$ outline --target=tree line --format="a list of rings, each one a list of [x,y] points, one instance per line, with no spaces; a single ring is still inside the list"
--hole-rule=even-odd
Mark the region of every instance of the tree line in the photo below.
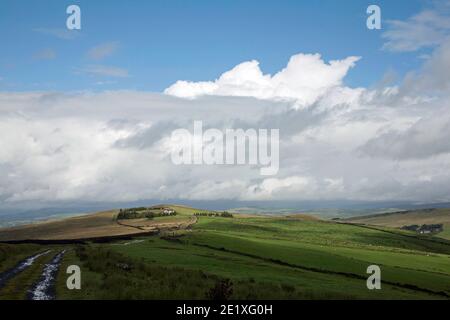
[[[200,216],[217,217],[224,217],[233,218],[233,214],[230,213],[226,211],[222,212],[196,212],[195,211],[194,216]]]
[[[152,219],[156,217],[169,216],[173,216],[177,214],[174,210],[168,212],[164,212],[164,210],[157,212],[154,211],[144,207],[137,207],[139,208],[121,209],[120,208],[119,213],[117,217],[119,219],[138,219],[143,218]]]

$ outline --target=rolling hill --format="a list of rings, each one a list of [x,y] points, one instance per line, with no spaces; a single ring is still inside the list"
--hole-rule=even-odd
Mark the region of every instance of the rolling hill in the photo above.
[[[0,229],[0,241],[50,240],[72,240],[95,239],[137,235],[140,234],[150,233],[161,228],[174,228],[193,222],[191,218],[185,214],[190,210],[177,206],[173,206],[180,214],[174,217],[159,217],[151,220],[147,219],[135,219],[120,222],[117,218],[119,210],[111,210],[80,216],[57,220],[44,221],[32,224]]]
[[[379,214],[362,216],[340,220],[346,222],[370,225],[386,227],[398,228],[409,225],[438,224],[444,224],[444,231],[435,235],[450,240],[450,208],[431,208],[429,209],[424,209],[394,212]]]
[[[132,226],[123,226],[114,221],[114,211],[95,214],[81,224],[70,219],[58,221],[60,227],[69,233],[66,239],[81,235],[109,235],[118,228],[145,230],[148,224],[177,223],[177,228],[160,228],[152,234],[132,232],[127,239],[108,239],[102,242],[26,244],[0,244],[0,298],[26,299],[26,287],[32,287],[39,277],[44,264],[63,252],[59,269],[64,270],[70,265],[79,265],[83,275],[83,290],[67,290],[65,272],[59,272],[54,281],[56,299],[211,299],[211,289],[225,283],[232,288],[231,299],[450,299],[450,242],[431,236],[412,235],[402,230],[381,226],[373,228],[362,225],[315,219],[305,215],[279,216],[235,215],[231,217],[222,217],[209,211],[179,206],[169,206],[179,213],[174,217],[163,217],[148,221],[137,219],[118,221]],[[367,267],[374,264],[381,266],[382,290],[367,290]],[[56,231],[56,225],[44,228],[38,224],[21,229],[34,237],[47,232],[47,238],[63,239],[63,231]],[[28,257],[47,251],[51,252],[38,257],[33,265],[13,277],[15,266]],[[5,238],[11,231],[0,231],[0,237]]]

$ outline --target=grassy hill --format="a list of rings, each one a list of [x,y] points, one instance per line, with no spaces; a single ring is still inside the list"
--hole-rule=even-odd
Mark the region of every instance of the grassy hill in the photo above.
[[[152,219],[131,219],[121,223],[117,218],[119,210],[112,210],[86,215],[68,218],[60,220],[48,221],[8,228],[0,229],[0,241],[42,240],[69,240],[86,239],[108,237],[116,237],[141,234],[163,227],[171,227],[190,222],[189,215],[189,210],[177,206],[173,206],[180,213],[176,216],[159,217]]]
[[[427,209],[395,212],[363,216],[345,219],[343,221],[347,222],[379,226],[397,228],[408,225],[439,224],[444,224],[444,231],[436,235],[438,236],[450,240],[450,208],[433,208],[431,209]]]
[[[231,299],[450,299],[450,242],[433,237],[412,236],[402,230],[369,228],[362,226],[319,220],[300,215],[279,217],[235,216],[231,218],[199,216],[195,223],[184,228],[160,230],[157,235],[125,240],[64,246],[67,250],[61,266],[62,271],[71,263],[81,266],[83,277],[83,290],[69,290],[65,287],[66,273],[60,272],[56,282],[58,299],[177,299],[209,299],[217,284],[228,283],[232,290]],[[366,268],[374,263],[381,267],[382,290],[368,290],[366,286]],[[4,258],[4,263],[11,265],[29,252],[48,248],[49,246],[28,245],[24,249]],[[191,218],[199,209],[171,205],[181,217]],[[31,272],[27,279],[34,277]]]

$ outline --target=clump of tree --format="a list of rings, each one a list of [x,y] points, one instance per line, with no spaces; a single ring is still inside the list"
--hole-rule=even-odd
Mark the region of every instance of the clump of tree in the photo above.
[[[406,230],[412,231],[416,231],[418,230],[420,226],[416,224],[412,225],[410,225],[402,226],[401,229]]]
[[[149,208],[145,207],[133,207],[135,208],[130,208],[126,210],[142,211],[149,210]]]
[[[156,217],[167,216],[173,216],[177,214],[175,210],[169,209],[164,208],[160,210],[155,210],[154,208],[138,207],[136,208],[120,209],[118,214],[117,219],[121,220],[124,219],[139,219],[143,218],[152,219]]]
[[[224,212],[196,212],[195,211],[194,216],[199,216],[216,217],[220,217],[233,218],[233,214],[230,213],[226,211],[222,211]]]
[[[233,218],[233,214],[226,211],[223,212],[219,215],[222,217]]]

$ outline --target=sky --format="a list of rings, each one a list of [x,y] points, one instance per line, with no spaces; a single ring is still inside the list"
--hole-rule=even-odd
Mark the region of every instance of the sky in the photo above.
[[[0,55],[0,89],[8,91],[49,90],[91,90],[130,89],[160,92],[174,82],[181,79],[192,80],[213,79],[240,62],[255,59],[260,61],[262,69],[267,73],[273,73],[280,69],[294,53],[321,53],[325,59],[340,59],[350,54],[363,57],[358,69],[349,74],[346,80],[352,86],[370,86],[376,84],[388,69],[403,74],[422,62],[417,55],[408,53],[396,54],[381,49],[383,43],[382,30],[367,30],[366,25],[366,9],[372,2],[363,0],[345,1],[330,0],[314,1],[178,1],[133,1],[133,5],[123,1],[112,2],[103,0],[87,1],[57,1],[53,0],[33,1],[0,1],[0,37],[3,43]],[[377,1],[382,8],[383,20],[402,20],[426,7],[426,1]],[[67,16],[66,9],[69,4],[79,4],[82,14],[82,30],[70,32],[65,27]],[[104,53],[94,57],[88,53],[100,47]]]
[[[13,207],[29,203],[57,205],[64,202],[83,203],[160,199],[265,201],[324,201],[337,200],[378,201],[450,202],[450,5],[449,1],[249,1],[83,1],[5,1],[0,5],[0,207]],[[280,168],[275,176],[261,176],[258,167],[248,165],[177,166],[169,159],[174,146],[170,133],[177,128],[192,129],[193,123],[200,120],[209,128],[278,129],[280,133]],[[81,31],[66,29],[66,7],[76,3],[81,9]],[[366,27],[367,7],[375,3],[381,8],[382,30],[370,30]]]

